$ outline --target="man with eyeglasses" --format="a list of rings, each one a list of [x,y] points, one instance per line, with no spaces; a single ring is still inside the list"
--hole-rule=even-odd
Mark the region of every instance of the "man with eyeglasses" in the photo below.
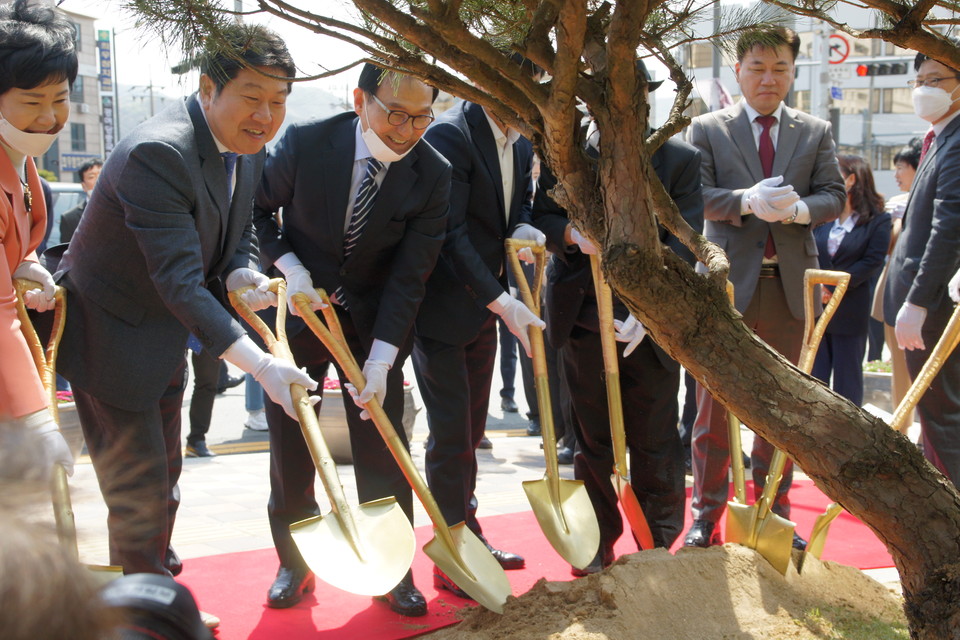
[[[394,426],[403,424],[403,363],[412,348],[411,329],[424,293],[425,281],[433,269],[445,237],[450,191],[450,164],[428,144],[419,141],[433,119],[432,106],[438,91],[415,79],[368,64],[363,67],[354,96],[354,112],[290,126],[266,162],[263,179],[254,201],[254,220],[264,267],[272,267],[286,278],[288,296],[305,293],[315,310],[323,306],[314,288],[323,288],[330,296],[353,355],[363,366],[366,385],[358,400],[366,402],[376,396]],[[314,578],[288,532],[290,524],[321,513],[314,497],[315,467],[297,423],[272,402],[265,407],[271,443],[269,520],[281,567],[266,600],[273,609],[293,606],[314,587]],[[339,369],[360,503],[394,495],[412,523],[412,491],[377,430],[344,389],[345,378]],[[333,358],[301,320],[291,302],[286,331],[295,361],[319,381],[323,379]],[[393,611],[406,616],[426,615],[426,603],[409,573],[385,598]],[[409,446],[402,428],[397,431],[405,446]]]
[[[960,297],[957,293],[960,277],[950,278],[960,267],[960,120],[960,72],[922,54],[915,57],[916,80],[912,82],[915,113],[932,125],[923,141],[919,163],[902,221],[902,232],[891,256],[883,295],[885,323],[894,326],[899,348],[904,350],[909,373],[915,379],[945,329],[954,308],[949,296]],[[956,485],[960,476],[960,354],[956,349],[946,361],[918,403],[923,451],[926,458]]]
[[[505,570],[524,568],[523,557],[491,547],[484,538],[476,514],[477,447],[484,435],[497,343],[497,315],[528,350],[527,326],[545,326],[523,303],[508,293],[504,240],[511,235],[544,243],[544,235],[529,224],[532,193],[532,145],[515,130],[479,104],[462,102],[439,116],[424,138],[451,162],[453,171],[447,235],[441,257],[427,284],[426,294],[416,322],[413,357],[418,383],[428,415],[429,431],[426,454],[426,479],[449,526],[463,522],[484,541]],[[433,583],[462,597],[469,597],[435,566]],[[543,70],[517,54],[511,58],[537,82]]]

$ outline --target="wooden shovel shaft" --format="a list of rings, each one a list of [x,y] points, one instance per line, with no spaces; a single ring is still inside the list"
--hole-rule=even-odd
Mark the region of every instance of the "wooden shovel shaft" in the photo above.
[[[302,434],[329,499],[331,511],[336,518],[355,552],[362,559],[364,554],[360,543],[361,537],[341,483],[331,454],[322,434],[314,408],[310,404],[307,390],[300,385],[292,384],[290,388],[292,401],[298,416]],[[276,292],[278,297],[277,318],[277,335],[256,315],[242,299],[241,294],[253,287],[248,287],[228,293],[229,300],[240,315],[261,336],[272,355],[296,364],[286,340],[286,282],[275,278],[271,283],[271,290]]]

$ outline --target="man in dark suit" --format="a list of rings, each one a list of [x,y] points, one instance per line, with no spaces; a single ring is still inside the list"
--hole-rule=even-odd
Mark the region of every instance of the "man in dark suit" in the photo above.
[[[920,161],[903,218],[903,230],[891,257],[884,293],[884,321],[894,326],[899,348],[904,349],[909,373],[915,378],[942,334],[953,311],[953,305],[948,297],[948,282],[960,264],[960,207],[957,202],[960,191],[960,123],[957,91],[960,86],[960,72],[919,53],[915,61],[916,76],[914,102],[917,115],[932,125],[924,141]],[[918,403],[924,456],[956,485],[960,477],[960,352],[954,349]]]
[[[433,119],[432,107],[437,91],[419,81],[366,64],[354,93],[354,112],[291,126],[268,158],[254,207],[255,224],[264,266],[274,266],[286,277],[289,296],[303,292],[318,309],[321,303],[313,287],[322,287],[330,294],[352,352],[362,366],[367,385],[360,397],[363,402],[377,396],[406,446],[406,436],[400,427],[403,413],[402,366],[411,349],[411,329],[424,293],[424,284],[435,264],[443,242],[449,205],[450,167],[446,160],[420,138]],[[296,604],[314,586],[314,578],[290,536],[289,524],[320,513],[314,494],[315,467],[297,422],[289,418],[275,403],[266,406],[271,446],[271,495],[268,510],[280,567],[267,599],[268,607],[283,608]],[[393,495],[412,522],[412,491],[377,430],[353,402],[342,384],[360,503]],[[290,316],[286,330],[296,362],[321,381],[333,359],[300,318]],[[386,597],[393,611],[410,616],[426,615],[426,604],[409,573]],[[282,207],[282,225],[276,215]]]
[[[480,105],[463,101],[438,117],[424,138],[452,164],[452,183],[447,234],[439,261],[426,284],[426,292],[417,318],[413,356],[418,383],[427,412],[429,428],[426,455],[426,479],[449,526],[463,522],[480,537],[505,569],[519,569],[525,565],[521,556],[492,548],[483,536],[476,515],[476,450],[484,435],[497,343],[496,323],[498,315],[529,352],[527,326],[543,324],[524,304],[508,293],[504,239],[511,236],[543,241],[543,235],[529,224],[533,146]],[[467,595],[435,566],[434,584],[462,596]],[[517,60],[537,79],[542,70],[517,55]]]
[[[229,291],[253,284],[258,288],[245,295],[256,308],[270,304],[266,277],[259,273],[253,241],[250,204],[262,169],[264,144],[275,135],[283,119],[290,83],[263,74],[292,78],[296,68],[282,40],[262,27],[235,25],[226,32],[231,46],[206,55],[201,64],[200,91],[167,109],[126,136],[112,153],[57,273],[68,292],[69,313],[58,360],[63,374],[72,383],[83,432],[109,509],[110,561],[130,573],[178,574],[182,566],[169,543],[179,500],[178,478],[181,468],[180,419],[185,373],[185,346],[192,332],[206,350],[255,375],[270,395],[292,409],[288,385],[294,382],[315,388],[316,383],[290,364],[262,352],[213,293],[222,277]]]
[[[61,215],[59,226],[60,236],[60,243],[69,243],[79,223],[81,217],[101,172],[103,163],[98,157],[84,162],[76,172],[85,194],[84,199],[74,207]]]
[[[600,547],[595,558],[586,568],[571,570],[576,577],[600,571],[615,560],[613,548],[623,529],[616,491],[610,479],[614,464],[597,301],[589,257],[598,249],[569,222],[566,213],[548,196],[557,179],[543,167],[533,206],[534,223],[547,234],[547,245],[553,254],[547,276],[546,302],[548,339],[560,351],[562,376],[570,392],[574,430],[580,448],[574,457],[575,477],[584,481],[600,525]],[[685,471],[682,446],[677,428],[680,367],[650,338],[644,339],[645,330],[616,297],[614,303],[625,432],[630,461],[631,485],[643,509],[658,547],[669,547],[682,531]],[[685,221],[699,233],[703,225],[703,204],[700,187],[699,153],[684,142],[670,138],[650,158],[656,174],[675,203]],[[693,255],[680,241],[660,227],[660,241],[692,265]],[[602,154],[602,141],[592,124],[587,133],[588,154]],[[662,82],[653,81],[642,60],[637,60],[637,72],[647,77],[647,91],[657,89]]]
[[[691,123],[688,140],[702,153],[701,171],[705,206],[705,236],[726,252],[730,263],[729,279],[734,286],[736,308],[753,331],[788,360],[797,363],[802,344],[804,315],[804,271],[819,266],[812,228],[837,217],[845,200],[829,123],[783,105],[794,78],[795,61],[800,45],[798,34],[787,28],[747,31],[738,39],[736,73],[744,99],[732,107],[700,116]],[[707,546],[721,543],[716,524],[726,506],[728,495],[729,446],[726,411],[698,386],[698,413],[692,437],[694,484],[692,502],[694,522],[683,543],[688,546]],[[757,496],[764,485],[773,448],[757,436],[752,451],[752,470]],[[788,490],[792,480],[792,465],[788,460],[773,511],[789,518]],[[798,535],[794,540],[796,547],[806,547]]]

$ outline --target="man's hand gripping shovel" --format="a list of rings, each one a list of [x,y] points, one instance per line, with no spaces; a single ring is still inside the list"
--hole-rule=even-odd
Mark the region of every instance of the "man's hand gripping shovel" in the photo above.
[[[774,513],[772,508],[786,462],[786,456],[779,448],[774,452],[763,491],[759,500],[752,505],[745,505],[744,472],[740,453],[739,420],[728,412],[729,435],[731,440],[731,463],[734,477],[736,500],[728,503],[726,539],[757,550],[777,570],[785,575],[792,553],[792,544],[796,524]],[[804,275],[805,299],[805,318],[804,339],[799,361],[799,369],[809,375],[825,329],[846,291],[850,278],[849,273],[808,269]],[[814,298],[817,283],[835,286],[833,295],[814,325]]]
[[[379,499],[354,507],[348,503],[333,460],[321,432],[316,412],[310,402],[306,389],[299,385],[291,385],[291,394],[302,432],[330,502],[331,513],[306,519],[291,525],[290,530],[298,549],[311,570],[324,581],[347,592],[375,596],[385,594],[398,584],[408,571],[416,550],[415,534],[405,514],[394,497]],[[285,330],[287,306],[285,280],[272,280],[271,287],[278,295],[276,336],[240,297],[245,289],[229,293],[230,301],[244,320],[257,331],[273,355],[293,363],[294,359],[287,342]]]
[[[555,433],[542,328],[531,326],[528,329],[542,432],[545,466],[545,475],[541,480],[523,481],[523,487],[536,518],[545,536],[559,555],[576,568],[585,568],[596,555],[600,541],[599,527],[594,509],[583,482],[560,478]],[[535,242],[507,239],[505,245],[508,259],[524,303],[535,315],[540,316],[539,295],[545,263],[545,250]],[[529,247],[535,258],[534,292],[532,292],[521,266],[517,251]]]
[[[45,389],[50,396],[50,411],[59,426],[58,401],[56,395],[56,357],[66,318],[66,291],[61,287],[56,287],[53,329],[45,350],[31,321],[24,303],[24,292],[43,287],[38,283],[18,278],[14,283],[17,296],[16,304],[22,332],[27,342]],[[63,466],[56,464],[53,470],[51,487],[53,508],[57,532],[59,541],[75,558],[79,558],[75,520],[71,501],[67,476]],[[110,565],[85,565],[92,573],[97,581],[104,584],[123,575],[122,567]]]
[[[504,570],[482,542],[463,522],[448,527],[439,507],[379,402],[374,397],[365,407],[397,463],[432,521],[435,536],[422,548],[429,558],[459,587],[480,604],[496,613],[502,613],[507,598],[512,592]],[[310,307],[309,301],[304,294],[295,294],[292,299],[302,318],[333,356],[357,391],[362,391],[366,384],[361,370],[346,343],[336,313],[323,290],[317,289],[326,306],[323,310],[327,325],[323,324]]]

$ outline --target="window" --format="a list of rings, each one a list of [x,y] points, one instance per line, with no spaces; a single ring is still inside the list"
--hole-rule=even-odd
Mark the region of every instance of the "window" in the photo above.
[[[81,75],[77,75],[70,94],[70,102],[83,103],[84,101],[84,77]]]
[[[714,47],[708,43],[696,43],[690,45],[690,68],[708,68],[712,67],[713,61],[713,53]]]
[[[811,109],[810,100],[810,91],[806,90],[801,91],[793,91],[793,103],[794,108],[807,113],[810,113]]]
[[[82,50],[81,46],[82,38],[82,34],[81,25],[78,23],[70,21],[69,24],[73,28],[74,32],[75,47],[78,52]]]
[[[835,102],[835,106],[839,108],[842,114],[861,114],[869,105],[870,90],[865,88],[855,89],[843,88],[843,99]]]
[[[87,152],[86,133],[86,126],[83,124],[71,123],[70,127],[71,139],[71,150],[75,152]]]
[[[897,113],[914,114],[914,109],[912,99],[912,92],[908,87],[902,88],[888,88],[882,89],[882,113]]]

